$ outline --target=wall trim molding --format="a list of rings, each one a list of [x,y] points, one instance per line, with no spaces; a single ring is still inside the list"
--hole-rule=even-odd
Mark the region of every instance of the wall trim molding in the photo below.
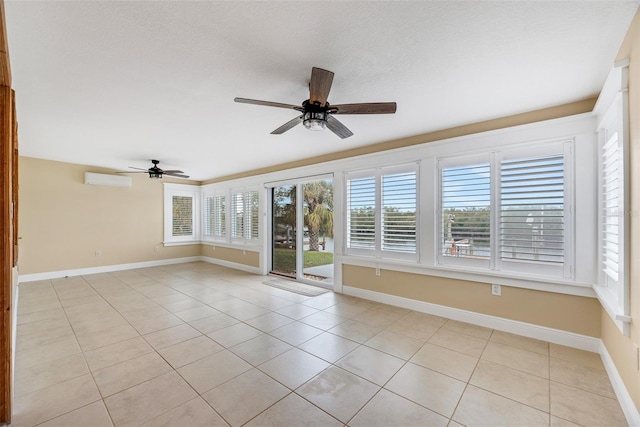
[[[601,339],[537,325],[455,308],[368,290],[343,285],[343,290],[345,294],[426,313],[502,331],[537,339],[592,352],[599,353]]]
[[[605,368],[627,421],[631,427],[640,427],[640,413],[626,387],[604,343],[601,340],[599,352]]]
[[[260,268],[250,266],[242,264],[218,259],[213,257],[201,256],[200,259],[202,261],[213,264],[227,267],[243,271],[254,274],[263,275]]]
[[[186,257],[132,263],[111,265],[65,270],[19,275],[18,283],[22,283],[60,278],[69,276],[70,277],[84,275],[110,272],[134,269],[152,267],[175,264],[202,261],[201,256]]]

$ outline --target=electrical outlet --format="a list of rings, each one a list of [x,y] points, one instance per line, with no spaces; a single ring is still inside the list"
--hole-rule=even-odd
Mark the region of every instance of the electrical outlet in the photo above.
[[[101,255],[101,251],[100,250],[96,250],[95,252],[95,256],[98,257],[102,256]]]
[[[246,256],[246,251],[244,248],[242,252],[244,256],[245,254]]]
[[[636,345],[634,342],[634,348],[635,356],[634,354],[636,365],[636,370],[639,370],[640,372],[640,348],[637,343]]]
[[[376,267],[375,271],[375,275],[378,276],[382,275],[381,274],[380,268],[378,267]]]
[[[500,296],[501,294],[501,285],[499,284],[492,284],[491,287],[491,291],[492,295],[496,296]]]

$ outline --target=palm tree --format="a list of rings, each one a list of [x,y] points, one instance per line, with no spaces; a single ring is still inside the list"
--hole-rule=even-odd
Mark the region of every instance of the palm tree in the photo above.
[[[309,251],[319,251],[319,239],[321,231],[332,238],[333,222],[333,185],[331,181],[317,181],[305,184],[303,188],[305,225],[309,231]]]

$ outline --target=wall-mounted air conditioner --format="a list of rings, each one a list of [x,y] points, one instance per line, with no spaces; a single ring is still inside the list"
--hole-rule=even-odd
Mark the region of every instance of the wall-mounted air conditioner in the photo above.
[[[126,187],[131,187],[131,177],[126,176],[103,174],[93,173],[89,172],[85,172],[85,176],[84,183],[90,185],[101,185],[105,186]]]

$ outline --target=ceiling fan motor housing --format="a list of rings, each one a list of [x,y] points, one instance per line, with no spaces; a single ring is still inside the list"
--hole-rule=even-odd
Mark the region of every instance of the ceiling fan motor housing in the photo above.
[[[149,178],[162,179],[163,171],[163,170],[158,167],[159,161],[157,160],[151,160],[154,166],[148,169]]]
[[[327,116],[329,109],[329,102],[322,106],[318,103],[312,103],[308,100],[303,102],[304,113],[303,116],[303,124],[307,129],[312,130],[322,130],[326,128],[327,124]]]

